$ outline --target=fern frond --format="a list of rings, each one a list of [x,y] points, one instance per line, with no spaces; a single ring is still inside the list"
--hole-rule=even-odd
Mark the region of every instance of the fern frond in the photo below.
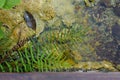
[[[29,47],[24,49],[24,50],[13,52],[15,54],[12,56],[7,60],[4,63],[0,64],[0,71],[3,72],[31,72],[36,71],[43,72],[62,71],[70,69],[74,67],[74,65],[78,63],[81,59],[80,52],[79,54],[79,49],[81,49],[80,45],[81,46],[85,46],[84,43],[90,40],[87,35],[88,35],[88,31],[91,30],[87,28],[76,24],[77,25],[73,25],[70,29],[64,28],[60,30],[52,31],[53,30],[43,32],[38,38],[31,38],[30,40]]]
[[[30,49],[26,48],[25,49],[24,51],[19,51],[15,54],[18,54],[19,57],[16,57],[16,59],[14,58],[10,58],[9,61],[5,61],[4,63],[0,64],[0,72],[5,72],[3,71],[8,72],[30,72],[37,71],[41,72],[45,71],[43,72],[53,71],[60,70],[58,71],[62,70],[63,66],[64,68],[67,67],[65,68],[72,66],[66,62],[65,59],[62,58],[62,54],[61,54],[58,56],[54,55],[53,53],[49,53],[49,54],[45,51],[47,50],[40,51],[39,46],[38,46],[36,51],[35,48],[34,49],[32,45],[31,47],[28,48]]]

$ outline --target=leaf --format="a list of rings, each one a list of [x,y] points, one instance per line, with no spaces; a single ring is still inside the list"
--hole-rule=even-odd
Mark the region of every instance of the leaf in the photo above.
[[[4,5],[6,1],[7,0],[0,0],[0,7],[1,9]]]
[[[6,0],[5,5],[4,4],[3,8],[8,9],[10,9],[16,5],[20,3],[21,0]]]

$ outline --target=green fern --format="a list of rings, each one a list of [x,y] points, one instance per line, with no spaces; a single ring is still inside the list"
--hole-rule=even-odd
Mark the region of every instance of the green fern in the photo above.
[[[47,50],[40,51],[40,46],[35,46],[34,48],[32,44],[29,48],[25,48],[25,50],[23,51],[14,52],[14,54],[13,52],[14,56],[12,56],[4,62],[5,63],[0,64],[0,72],[31,72],[36,71],[43,72],[54,71],[58,70],[56,71],[60,71],[64,68],[66,68],[66,69],[71,67],[71,65],[65,61],[65,58],[62,58],[62,55],[64,54],[61,54],[57,56],[52,53],[49,53],[49,54],[45,51]]]
[[[92,30],[88,27],[84,27],[77,24],[74,24],[70,29],[64,28],[60,30],[54,31],[52,30],[48,31],[44,31],[38,38],[34,38],[30,39],[31,43],[29,43],[29,47],[24,49],[24,50],[13,52],[12,55],[1,64],[0,65],[0,72],[31,72],[35,71],[44,72],[48,72],[57,71],[57,72],[73,68],[74,66],[69,60],[76,64],[79,62],[79,59],[76,59],[76,56],[80,55],[80,53],[78,53],[74,55],[72,51],[80,49],[79,44],[81,44],[81,48],[84,43],[89,41],[88,32],[88,31]]]

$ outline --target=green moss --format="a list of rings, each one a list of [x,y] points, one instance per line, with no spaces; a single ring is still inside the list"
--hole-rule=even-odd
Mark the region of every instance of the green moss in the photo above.
[[[9,38],[11,34],[11,32],[6,29],[6,28],[2,26],[2,24],[1,22],[0,29],[0,56],[1,54],[1,53],[9,49],[8,48],[7,46],[9,46],[11,44],[11,40]],[[7,41],[7,44],[6,43]],[[3,45],[4,45],[4,46],[3,47]]]

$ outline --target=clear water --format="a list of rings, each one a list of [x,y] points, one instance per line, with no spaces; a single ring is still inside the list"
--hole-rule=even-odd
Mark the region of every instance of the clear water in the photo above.
[[[120,37],[120,1],[118,0],[97,0],[93,1],[87,0],[49,0],[43,1],[45,0],[39,0],[35,2],[31,2],[34,0],[21,0],[25,3],[19,4],[21,5],[16,6],[16,8],[12,10],[0,10],[0,21],[3,22],[2,26],[2,30],[6,32],[6,34],[12,31],[13,30],[12,34],[8,40],[4,43],[2,39],[1,38],[0,51],[2,53],[7,50],[7,51],[11,50],[14,51],[12,54],[14,58],[19,60],[19,56],[13,54],[17,54],[16,52],[20,47],[24,48],[29,46],[29,44],[25,45],[25,47],[22,47],[24,42],[27,39],[35,34],[36,34],[37,40],[35,45],[39,45],[41,53],[40,55],[45,52],[46,54],[52,53],[56,55],[60,54],[64,54],[68,63],[70,63],[73,67],[73,69],[85,71],[88,70],[97,71],[119,71],[120,69]],[[23,12],[28,11],[28,14]],[[5,60],[9,61],[11,58],[9,60],[9,58]],[[39,3],[38,5],[39,1],[41,1],[40,4]],[[36,54],[34,54],[35,58]],[[27,5],[30,4],[29,6]]]

